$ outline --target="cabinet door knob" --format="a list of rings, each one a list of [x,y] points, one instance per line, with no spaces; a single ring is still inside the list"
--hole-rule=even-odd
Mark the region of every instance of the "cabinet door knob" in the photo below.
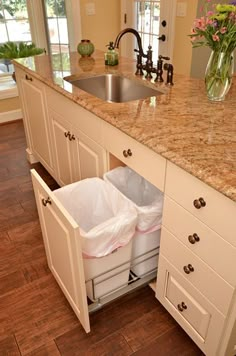
[[[194,267],[190,264],[188,264],[188,265],[183,267],[184,272],[187,274],[189,274],[194,271]]]
[[[193,235],[189,235],[188,238],[188,239],[191,244],[195,244],[196,242],[200,241],[200,240],[199,236],[195,233]]]
[[[66,132],[64,132],[64,134],[66,138],[70,135],[70,131]]]
[[[123,156],[127,158],[127,157],[132,156],[132,152],[131,149],[127,149],[129,150],[124,150],[123,152]]]
[[[48,203],[49,204],[53,204],[52,203],[49,197],[46,199],[43,198],[42,200],[42,204],[46,207]]]
[[[74,134],[69,133],[69,139],[70,141],[75,140],[75,138]]]
[[[201,197],[199,199],[195,199],[193,202],[194,207],[197,209],[199,209],[206,206],[206,204],[205,200]]]
[[[25,79],[29,81],[33,81],[33,79],[26,74],[25,77]]]
[[[177,305],[178,310],[181,312],[182,312],[187,309],[187,305],[183,302],[182,303]]]

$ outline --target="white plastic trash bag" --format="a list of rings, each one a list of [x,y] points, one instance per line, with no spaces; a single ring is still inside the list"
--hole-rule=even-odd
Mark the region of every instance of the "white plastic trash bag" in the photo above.
[[[133,205],[119,193],[116,189],[106,182],[99,178],[89,178],[66,186],[54,191],[54,194],[77,223],[80,228],[80,233],[83,239],[82,244],[82,248],[84,257],[101,257],[109,254],[116,249],[129,243],[135,232],[135,228],[137,221],[137,213]]]
[[[163,193],[153,185],[145,179],[128,167],[118,167],[104,174],[104,180],[109,182],[121,192],[127,199],[132,201],[137,211],[138,217],[137,230],[144,233],[147,232],[151,232],[160,229],[161,225],[163,205]]]

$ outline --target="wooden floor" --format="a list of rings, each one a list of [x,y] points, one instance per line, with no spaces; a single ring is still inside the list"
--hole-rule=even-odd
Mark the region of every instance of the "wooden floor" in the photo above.
[[[198,356],[202,354],[192,341],[165,310],[156,299],[152,290],[147,287],[122,298],[91,315],[91,333],[87,335],[83,330],[58,286],[48,269],[29,171],[30,167],[26,160],[25,149],[26,145],[22,121],[9,124],[0,125],[0,296],[0,355],[16,356],[21,355],[56,356],[93,355],[97,356],[102,355],[120,356],[133,355],[165,355]],[[56,188],[56,184],[39,163],[34,166],[52,189]]]

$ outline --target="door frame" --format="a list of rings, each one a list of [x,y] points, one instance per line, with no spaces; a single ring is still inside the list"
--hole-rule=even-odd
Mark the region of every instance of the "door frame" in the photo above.
[[[162,33],[166,35],[168,39],[165,54],[163,51],[162,55],[169,56],[173,60],[174,40],[175,27],[176,11],[176,6],[177,0],[161,0],[161,6],[164,10],[164,12],[161,12],[161,16],[160,20],[165,19],[169,25],[166,29],[168,28],[168,33],[164,27]],[[128,27],[134,27],[135,16],[134,12],[135,8],[134,7],[135,5],[134,0],[121,0],[121,4],[120,25],[122,30]],[[120,50],[122,56],[130,57],[134,58],[132,52],[135,47],[135,39],[133,35],[131,40],[130,36],[127,41],[121,41]],[[129,49],[132,48],[132,50]]]

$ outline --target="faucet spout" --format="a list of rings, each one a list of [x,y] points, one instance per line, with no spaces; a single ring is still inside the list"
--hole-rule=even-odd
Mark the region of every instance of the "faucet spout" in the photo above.
[[[136,30],[132,28],[127,28],[123,30],[117,35],[114,45],[114,48],[119,48],[119,43],[124,34],[129,33],[130,33],[134,34],[137,40],[138,47],[138,51],[141,57],[142,57],[146,58],[147,56],[148,55],[144,54],[142,46],[141,38],[137,30]]]

